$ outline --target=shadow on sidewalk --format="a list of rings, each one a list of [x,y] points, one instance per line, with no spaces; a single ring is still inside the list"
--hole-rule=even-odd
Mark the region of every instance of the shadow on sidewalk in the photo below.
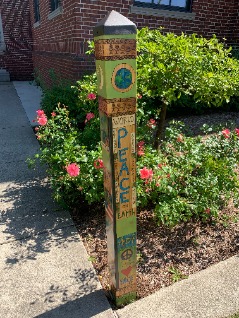
[[[77,299],[73,301],[66,302],[66,303],[56,308],[34,317],[35,318],[58,318],[62,317],[81,318],[89,318],[93,317],[110,309],[105,301],[105,297],[102,290],[96,290]],[[109,314],[108,317],[112,317],[113,316]]]
[[[78,237],[74,236],[75,232],[74,227],[71,234],[70,228],[73,224],[69,214],[54,203],[51,197],[51,190],[45,179],[35,177],[31,180],[27,179],[21,182],[17,181],[7,185],[0,193],[0,200],[1,204],[0,209],[1,214],[0,223],[0,245],[10,243],[11,251],[5,260],[6,264],[11,265],[18,263],[36,259],[38,254],[49,252],[52,246],[63,248],[71,241],[79,241]]]

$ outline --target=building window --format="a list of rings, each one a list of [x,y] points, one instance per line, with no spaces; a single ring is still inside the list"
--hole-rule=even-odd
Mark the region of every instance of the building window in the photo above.
[[[60,0],[51,0],[50,2],[51,8],[51,12],[52,12],[59,8],[61,3],[60,4]]]
[[[138,1],[134,1],[134,5],[144,7],[146,7],[158,9],[172,10],[185,11],[189,11],[191,10],[191,6],[192,0],[136,0]]]
[[[39,22],[40,20],[40,13],[39,0],[34,0],[34,16],[35,22]]]
[[[4,52],[6,50],[6,46],[4,40],[3,28],[2,24],[1,13],[0,11],[0,53]]]

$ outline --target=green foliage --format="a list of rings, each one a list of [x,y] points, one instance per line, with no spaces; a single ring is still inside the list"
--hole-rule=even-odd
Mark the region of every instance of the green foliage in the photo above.
[[[196,102],[203,102],[203,104],[219,106],[225,101],[229,101],[231,96],[238,95],[239,79],[239,62],[235,59],[231,58],[230,49],[226,49],[218,40],[215,36],[208,40],[202,37],[197,37],[195,34],[178,36],[172,33],[168,33],[164,35],[158,30],[151,30],[144,28],[138,32],[138,84],[141,94],[156,98],[162,103],[169,105],[178,100],[182,94],[192,96]]]
[[[102,179],[103,173],[102,169],[95,168],[95,163],[101,156],[101,150],[99,146],[95,147],[94,150],[88,150],[85,145],[82,145],[81,136],[78,129],[73,126],[69,117],[69,112],[67,108],[63,106],[58,106],[55,111],[54,115],[48,118],[47,124],[40,126],[36,134],[41,145],[40,154],[36,155],[36,158],[40,158],[41,162],[47,164],[47,171],[51,181],[55,200],[72,208],[75,207],[81,202],[81,203],[85,200],[89,203],[101,201],[103,197],[103,184]],[[80,168],[80,172],[78,176],[70,176],[66,169],[67,165],[74,163]]]
[[[41,106],[42,108],[45,112],[47,116],[50,116],[53,111],[55,110],[59,103],[63,105],[67,105],[71,112],[71,116],[74,117],[77,110],[78,96],[78,91],[69,84],[63,83],[59,84],[54,84],[51,88],[47,88],[43,90],[43,97],[41,101]]]
[[[169,268],[169,273],[171,274],[173,282],[177,282],[183,279],[189,278],[187,277],[189,276],[182,274],[180,270],[172,266],[172,267]]]
[[[185,222],[192,219],[200,219],[204,221],[217,220],[219,210],[233,197],[237,204],[239,185],[236,170],[239,157],[239,146],[238,129],[234,132],[228,129],[203,137],[191,137],[184,134],[185,128],[181,122],[174,122],[167,128],[165,141],[161,144],[160,151],[153,150],[151,143],[154,128],[153,121],[145,121],[145,126],[139,135],[137,147],[138,152],[137,169],[137,202],[139,208],[150,206],[154,208],[156,221],[167,226],[173,226],[180,222]],[[48,166],[48,174],[52,184],[55,199],[71,208],[76,207],[83,202],[92,203],[104,201],[103,180],[103,168],[101,158],[101,150],[98,141],[93,139],[93,134],[98,140],[100,133],[98,117],[91,118],[87,123],[84,130],[80,130],[72,124],[68,108],[59,105],[53,114],[49,117],[46,123],[39,127],[37,134],[41,147],[41,152],[36,157]],[[79,169],[79,173],[72,176],[66,167],[74,163]],[[204,131],[211,131],[210,127],[204,127]]]
[[[71,85],[71,84],[64,81],[53,81],[53,85],[49,88],[45,88],[43,91],[43,97],[41,103],[41,107],[45,112],[48,117],[54,111],[59,104],[68,106],[69,114],[73,124],[80,127],[84,126],[85,117],[87,113],[92,112],[95,114],[99,111],[98,110],[97,102],[96,98],[87,98],[89,94],[93,94],[92,96],[94,97],[97,89],[96,84],[96,74],[84,76],[81,81],[77,81],[75,85]]]
[[[138,182],[138,200],[141,205],[146,206],[152,203],[155,207],[155,215],[158,222],[169,226],[173,226],[180,222],[185,222],[193,218],[205,221],[215,219],[217,219],[219,210],[228,203],[229,199],[233,197],[236,205],[238,202],[238,191],[239,185],[236,170],[239,158],[238,149],[239,144],[238,131],[234,132],[233,131],[225,130],[216,134],[209,135],[205,138],[201,137],[188,137],[182,133],[183,129],[182,123],[176,122],[172,122],[166,132],[166,139],[161,145],[159,153],[152,150],[150,146],[145,146],[145,154],[138,159],[138,174],[142,177]],[[151,177],[144,179],[142,176],[143,169],[151,170]]]
[[[156,124],[160,116],[161,103],[171,104],[181,98],[193,98],[194,103],[204,101],[208,104],[220,105],[222,101],[237,93],[237,80],[238,64],[230,57],[230,51],[223,48],[216,38],[210,40],[184,35],[178,37],[172,34],[164,36],[158,31],[153,32],[144,29],[139,32],[139,43],[140,53],[138,59],[139,86],[142,96],[138,96],[138,109],[137,118],[138,122],[137,201],[139,208],[150,206],[154,208],[156,222],[170,226],[193,219],[200,219],[204,221],[217,220],[219,210],[233,197],[236,205],[238,198],[238,180],[236,171],[239,155],[239,144],[238,131],[221,130],[205,137],[189,137],[183,124],[175,121],[167,128],[165,139],[160,146],[159,151],[153,150],[152,141],[155,137]],[[35,156],[46,164],[56,200],[71,208],[77,207],[84,202],[88,203],[103,202],[104,198],[103,179],[103,168],[101,164],[100,131],[96,91],[96,74],[85,76],[73,86],[57,85],[45,91],[42,104],[47,122],[40,126],[37,134],[41,147],[40,155]],[[70,165],[75,165],[77,171],[72,175],[68,169]],[[213,132],[209,127],[204,127],[209,133]]]

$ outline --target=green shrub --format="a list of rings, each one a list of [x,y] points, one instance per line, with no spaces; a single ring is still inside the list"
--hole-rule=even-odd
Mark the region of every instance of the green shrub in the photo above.
[[[151,30],[144,28],[138,32],[138,50],[139,52],[137,61],[138,73],[138,86],[140,94],[154,99],[156,103],[153,107],[160,109],[160,118],[155,136],[155,147],[158,147],[162,135],[164,122],[166,114],[166,109],[176,105],[179,98],[181,104],[190,101],[191,96],[193,100],[192,107],[200,112],[201,107],[220,106],[225,102],[229,102],[232,96],[238,96],[239,88],[239,61],[231,57],[231,49],[226,49],[222,43],[214,36],[210,39],[199,37],[194,34],[190,35],[183,34],[179,36],[172,33],[162,34],[160,30]]]
[[[183,126],[178,122],[172,122],[170,127],[166,129],[166,139],[161,145],[160,152],[153,151],[150,145],[145,146],[145,154],[138,159],[138,173],[141,177],[138,181],[138,197],[139,203],[145,206],[152,203],[155,207],[155,214],[158,222],[172,226],[182,221],[187,221],[193,218],[205,220],[210,219],[217,219],[219,210],[228,203],[229,200],[232,196],[237,204],[238,198],[238,192],[239,184],[236,170],[239,157],[238,148],[239,145],[238,130],[234,132],[227,129],[207,137],[186,137],[182,132]],[[151,176],[144,178],[141,173],[147,174],[149,170]]]
[[[54,83],[50,88],[45,88],[43,91],[43,97],[41,102],[41,106],[47,116],[50,116],[52,112],[56,109],[59,103],[68,107],[69,112],[69,116],[73,125],[83,128],[87,113],[92,112],[96,115],[98,111],[98,107],[96,97],[96,74],[84,76],[82,80],[76,82],[74,86],[64,81],[58,81]]]
[[[199,103],[221,105],[222,100],[228,100],[230,96],[237,94],[238,79],[234,75],[238,73],[238,65],[234,60],[229,58],[230,50],[225,50],[215,37],[210,40],[184,35],[180,37],[170,34],[165,36],[144,30],[139,37],[140,54],[138,58],[139,87],[142,96],[138,95],[138,105],[137,122],[138,126],[137,195],[138,208],[153,206],[157,222],[170,226],[193,219],[212,220],[217,219],[219,210],[226,205],[232,196],[237,204],[239,184],[236,171],[238,162],[239,130],[231,131],[225,129],[204,138],[187,136],[182,123],[174,122],[166,129],[165,139],[160,144],[158,150],[154,149],[153,141],[157,135],[157,124],[161,115],[161,104],[171,105],[181,99],[189,101],[192,96],[195,109]],[[78,207],[80,202],[96,203],[104,201],[103,176],[103,168],[101,159],[99,118],[96,91],[96,74],[85,77],[74,86],[54,87],[45,93],[42,104],[44,112],[38,111],[38,121],[40,125],[37,136],[41,145],[41,152],[37,155],[43,163],[47,164],[49,177],[52,184],[55,199],[71,208]]]
[[[52,112],[56,109],[59,103],[63,105],[67,105],[70,110],[72,118],[74,118],[77,109],[78,97],[78,92],[76,88],[71,86],[70,84],[64,84],[62,83],[58,85],[54,85],[50,88],[43,90],[43,97],[41,101],[41,107],[45,112],[47,116],[50,116]]]
[[[152,136],[155,125],[154,118],[145,122],[138,139],[137,182],[137,196],[138,208],[153,206],[157,222],[171,227],[180,222],[185,222],[191,219],[216,220],[220,209],[227,204],[231,196],[237,204],[239,186],[236,169],[239,158],[239,129],[234,130],[225,129],[221,132],[204,137],[189,137],[184,134],[185,128],[181,122],[172,122],[166,131],[166,138],[160,147],[160,152],[152,148]],[[82,137],[82,132],[72,125],[68,109],[59,105],[53,114],[47,118],[43,111],[38,111],[38,120],[41,125],[36,133],[41,145],[41,152],[37,157],[48,166],[48,172],[53,188],[55,199],[71,208],[77,208],[81,202],[93,203],[98,202],[103,202],[104,198],[103,183],[103,168],[99,143],[95,142],[90,146],[91,136],[86,143]],[[93,133],[99,138],[100,130],[96,131],[95,127],[99,124],[97,117],[92,117],[86,124],[87,129]]]
[[[40,158],[40,162],[47,164],[47,170],[52,186],[54,194],[54,198],[59,202],[71,208],[77,207],[81,201],[86,200],[89,204],[95,202],[101,201],[103,197],[103,184],[102,179],[103,173],[102,169],[97,169],[97,164],[101,157],[101,150],[99,145],[92,150],[88,150],[82,143],[81,136],[78,129],[72,125],[67,107],[59,105],[49,118],[42,111],[38,116],[38,121],[42,118],[46,119],[37,131],[37,137],[41,145],[40,154],[36,154],[36,158]],[[67,171],[67,167],[74,163],[79,169],[77,176],[72,176]]]

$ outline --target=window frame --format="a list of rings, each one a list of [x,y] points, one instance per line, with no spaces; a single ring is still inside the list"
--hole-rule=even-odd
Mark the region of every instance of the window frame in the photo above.
[[[158,4],[151,2],[151,3],[134,0],[133,6],[135,6],[145,8],[155,9],[172,11],[189,12],[193,11],[192,10],[192,1],[194,0],[186,0],[186,5],[185,7],[181,7],[172,5],[168,5]],[[170,3],[173,0],[169,0]],[[157,0],[153,0],[151,1],[155,1]]]
[[[3,25],[1,15],[1,11],[0,14],[0,52],[1,54],[6,51],[6,47],[4,38]]]
[[[61,7],[61,0],[50,0],[50,12],[54,12],[56,10]]]
[[[34,21],[35,23],[39,23],[40,21],[40,0],[35,0],[33,1],[34,9]]]

